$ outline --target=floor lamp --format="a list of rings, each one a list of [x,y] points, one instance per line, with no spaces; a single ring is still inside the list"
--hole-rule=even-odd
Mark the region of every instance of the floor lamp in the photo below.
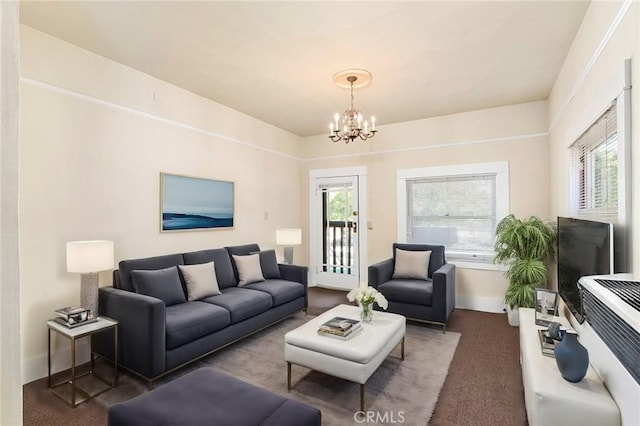
[[[276,244],[285,246],[284,249],[284,264],[293,264],[293,246],[302,244],[302,240],[301,229],[293,228],[288,228],[284,229],[280,229],[276,230]]]
[[[113,241],[97,240],[92,241],[80,241],[68,242],[66,246],[67,271],[74,273],[81,273],[81,307],[89,310],[90,317],[98,317],[98,298],[99,276],[98,272],[111,269],[114,263],[114,250]]]

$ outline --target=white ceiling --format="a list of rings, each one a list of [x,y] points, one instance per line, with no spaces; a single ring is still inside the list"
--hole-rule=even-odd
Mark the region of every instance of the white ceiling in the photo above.
[[[374,75],[369,87],[355,90],[355,104],[367,117],[373,114],[381,125],[479,109],[547,99],[553,84],[588,6],[587,1],[355,2],[310,1],[291,2],[243,1],[222,2],[161,1],[21,1],[20,20],[24,24],[171,83],[301,136],[325,133],[335,112],[342,112],[349,104],[349,91],[334,86],[332,74],[347,68],[364,68]]]

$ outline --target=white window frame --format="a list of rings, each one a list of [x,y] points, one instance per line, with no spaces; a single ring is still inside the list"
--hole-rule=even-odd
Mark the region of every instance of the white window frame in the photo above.
[[[509,214],[509,165],[508,161],[480,163],[408,169],[401,169],[397,171],[397,242],[406,243],[408,234],[407,225],[407,181],[422,178],[447,177],[459,177],[480,174],[495,174],[496,196],[496,216],[497,222]],[[491,270],[505,270],[505,266],[491,263],[454,260],[447,259],[451,263],[461,268]]]

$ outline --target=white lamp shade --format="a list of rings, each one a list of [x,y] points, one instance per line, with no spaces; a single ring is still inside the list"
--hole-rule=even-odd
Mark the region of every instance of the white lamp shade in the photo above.
[[[98,240],[92,241],[83,241],[67,242],[66,248],[67,271],[74,273],[92,273],[107,270],[112,268],[114,264],[114,246],[113,241]]]
[[[276,243],[279,245],[289,246],[296,245],[300,245],[302,242],[302,230],[297,228],[287,228],[285,229],[280,229],[276,230]]]

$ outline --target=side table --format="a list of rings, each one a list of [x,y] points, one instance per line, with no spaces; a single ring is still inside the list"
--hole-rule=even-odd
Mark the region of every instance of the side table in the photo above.
[[[118,336],[118,321],[105,317],[99,317],[97,321],[88,324],[70,328],[53,320],[47,321],[48,333],[48,387],[58,396],[67,402],[74,408],[79,404],[92,398],[116,386],[118,377],[117,366],[117,358],[118,350],[117,346]],[[114,330],[114,348],[113,363],[114,373],[112,382],[108,381],[94,371],[95,357],[91,351],[90,370],[80,375],[76,375],[76,343],[78,339],[88,336],[103,332],[108,330]],[[51,333],[52,331],[69,339],[71,343],[70,347],[71,355],[71,376],[69,379],[56,384],[52,384],[51,359]],[[105,383],[108,387],[101,390],[90,394],[76,385],[76,380],[87,375],[91,375]],[[57,388],[70,384],[71,392],[70,400],[66,397],[57,391]],[[84,398],[78,401],[76,399],[76,393],[80,393]]]

